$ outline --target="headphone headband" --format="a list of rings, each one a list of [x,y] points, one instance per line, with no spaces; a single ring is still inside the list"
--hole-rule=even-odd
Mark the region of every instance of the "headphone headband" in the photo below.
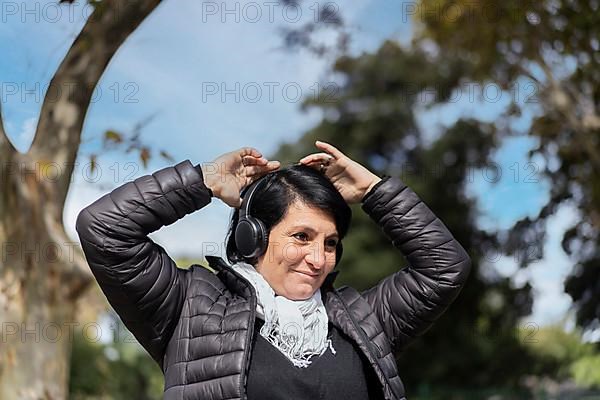
[[[250,206],[253,195],[260,186],[266,181],[267,175],[259,178],[250,184],[248,188],[243,192],[251,192],[243,195],[242,204],[240,208],[240,217],[250,215]]]

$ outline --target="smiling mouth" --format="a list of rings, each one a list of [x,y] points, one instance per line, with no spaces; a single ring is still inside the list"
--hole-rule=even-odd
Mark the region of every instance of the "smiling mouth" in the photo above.
[[[293,271],[303,275],[313,278],[317,278],[318,276],[319,275],[314,275],[312,274],[299,271]]]

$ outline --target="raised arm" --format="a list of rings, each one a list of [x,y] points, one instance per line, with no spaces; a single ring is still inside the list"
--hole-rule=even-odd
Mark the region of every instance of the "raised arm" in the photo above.
[[[179,269],[163,248],[149,239],[147,235],[209,204],[213,195],[234,208],[241,204],[240,189],[262,175],[279,167],[279,161],[267,161],[256,148],[245,147],[222,155],[211,162],[195,166],[188,160],[136,179],[117,188],[99,199],[81,211],[77,218],[76,227],[87,261],[103,292],[126,326],[162,368],[165,347],[173,332],[179,318],[186,294],[186,282],[187,270]]]
[[[186,270],[179,269],[161,246],[153,242],[147,235],[211,203],[211,192],[204,182],[201,168],[186,160],[175,165],[138,178],[115,189],[82,210],[77,217],[76,228],[88,263],[104,294],[123,322],[141,344],[161,367],[165,347],[176,325],[184,302],[186,287],[185,280]]]
[[[425,332],[456,298],[467,279],[471,266],[470,257],[445,226],[409,187],[396,177],[380,178],[329,143],[316,140],[315,144],[322,152],[303,157],[299,162],[313,167],[325,174],[348,203],[362,203],[362,208],[382,229],[408,260],[409,266],[384,279],[374,287],[361,293],[374,310],[392,344],[393,350],[401,350],[412,340]]]
[[[394,351],[401,351],[415,338],[421,335],[431,327],[436,319],[446,310],[458,295],[466,281],[471,268],[471,260],[468,254],[443,223],[427,206],[413,190],[396,177],[387,177],[372,188],[362,201],[362,208],[380,227],[407,259],[409,265],[397,272],[385,278],[375,286],[361,293],[371,305],[392,342]]]

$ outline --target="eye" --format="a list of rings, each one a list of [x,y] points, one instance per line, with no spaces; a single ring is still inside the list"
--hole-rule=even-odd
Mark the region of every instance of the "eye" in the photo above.
[[[338,241],[334,239],[332,239],[327,241],[327,246],[334,248],[337,246]]]
[[[300,232],[292,235],[300,240],[304,241],[308,239],[308,235],[307,234],[303,232]]]

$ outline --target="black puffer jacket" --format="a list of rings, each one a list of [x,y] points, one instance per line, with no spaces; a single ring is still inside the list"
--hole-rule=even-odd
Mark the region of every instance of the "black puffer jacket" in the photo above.
[[[201,170],[188,160],[136,179],[103,196],[79,213],[76,228],[89,265],[107,299],[131,332],[161,367],[165,376],[164,398],[181,400],[246,399],[245,386],[257,299],[252,286],[218,257],[206,257],[216,274],[197,264],[187,270],[178,268],[162,247],[154,243],[147,235],[207,205],[211,200],[210,192],[204,184]],[[362,208],[384,231],[399,250],[406,256],[409,266],[387,277],[374,287],[362,292],[346,286],[335,290],[332,285],[338,271],[331,272],[321,288],[323,299],[330,321],[355,342],[370,365],[385,399],[405,399],[404,388],[398,373],[393,352],[401,350],[415,338],[425,332],[458,295],[470,271],[470,257],[446,227],[419,198],[415,193],[396,177],[383,179],[363,199]],[[375,264],[364,268],[377,268]]]

